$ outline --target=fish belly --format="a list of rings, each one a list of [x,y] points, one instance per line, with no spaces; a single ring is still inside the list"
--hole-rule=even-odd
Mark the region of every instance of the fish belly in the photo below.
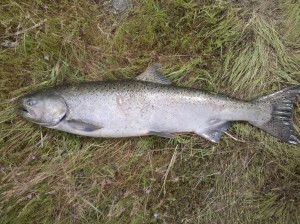
[[[106,120],[102,122],[105,123],[102,129],[92,134],[104,137],[122,137],[147,135],[155,133],[166,133],[189,132],[200,132],[205,129],[218,119],[216,113],[212,111],[209,107],[198,103],[186,101],[181,101],[169,99],[136,99],[137,100],[130,99],[126,100],[125,97],[117,97],[116,103],[111,103],[111,105],[105,108],[108,108],[105,114]]]

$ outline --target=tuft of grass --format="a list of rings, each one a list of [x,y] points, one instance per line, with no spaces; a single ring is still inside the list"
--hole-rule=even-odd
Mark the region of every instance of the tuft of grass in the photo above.
[[[300,20],[300,14],[299,7],[300,7],[297,1],[285,1],[285,2],[281,4],[281,8],[284,10],[283,19],[284,23],[283,21],[285,31],[284,36],[294,45],[299,47],[299,43],[298,43],[300,32],[298,24],[299,24]]]
[[[176,0],[132,2],[132,7],[122,18],[112,14],[108,1],[79,1],[65,0],[53,2],[3,0],[0,4],[0,44],[6,41],[17,43],[11,48],[0,46],[0,223],[225,223],[297,223],[300,219],[300,182],[299,147],[282,143],[246,123],[234,123],[218,145],[213,144],[193,134],[180,134],[174,139],[163,139],[155,136],[118,139],[87,138],[40,127],[24,120],[16,115],[10,99],[31,91],[66,82],[79,82],[89,80],[133,78],[154,62],[162,64],[162,69],[175,84],[199,88],[216,93],[221,93],[248,100],[271,93],[286,86],[300,83],[299,26],[299,2],[253,1],[197,1]],[[297,101],[293,117],[296,131],[300,131],[300,107]]]
[[[225,57],[224,75],[224,79],[227,79],[229,83],[235,84],[234,92],[247,90],[247,93],[254,94],[258,88],[265,89],[273,85],[278,89],[278,84],[288,82],[291,84],[297,84],[299,69],[297,62],[293,56],[288,55],[284,45],[284,41],[282,37],[275,29],[274,25],[255,13],[253,13],[245,25],[245,28],[240,40],[235,45],[230,47],[226,59]],[[250,81],[252,85],[248,85]]]

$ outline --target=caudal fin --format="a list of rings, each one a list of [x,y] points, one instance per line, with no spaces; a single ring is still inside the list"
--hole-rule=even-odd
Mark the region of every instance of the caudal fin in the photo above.
[[[261,125],[253,124],[258,127],[277,138],[285,142],[292,144],[298,144],[299,140],[297,139],[295,131],[292,124],[292,113],[293,105],[295,101],[298,94],[300,94],[300,85],[292,86],[272,94],[258,99],[252,102],[261,104],[259,103],[265,104],[271,106],[272,110],[271,115],[271,119],[265,123]]]

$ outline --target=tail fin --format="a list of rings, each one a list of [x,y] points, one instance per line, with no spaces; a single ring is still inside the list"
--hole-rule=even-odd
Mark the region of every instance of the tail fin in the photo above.
[[[261,103],[271,105],[272,109],[271,115],[271,119],[267,122],[262,125],[253,124],[258,127],[277,138],[285,142],[292,144],[298,144],[298,140],[294,129],[292,123],[292,113],[293,105],[295,101],[298,94],[300,94],[300,85],[292,86],[267,96],[260,98],[252,102],[257,103]]]

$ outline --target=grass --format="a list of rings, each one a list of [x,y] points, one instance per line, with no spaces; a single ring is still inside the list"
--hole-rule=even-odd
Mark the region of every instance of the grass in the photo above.
[[[166,76],[179,85],[190,86],[247,100],[268,94],[292,84],[300,84],[299,1],[288,0],[281,3],[274,1],[231,1],[193,1],[177,0],[134,2],[129,12],[120,17],[113,14],[107,1],[21,1],[5,0],[0,2],[0,43],[7,41],[17,42],[13,48],[0,47],[0,181],[0,223],[300,223],[300,147],[285,144],[245,123],[235,123],[223,137],[219,144],[213,144],[195,135],[182,134],[171,140],[151,136],[138,138],[108,139],[81,137],[40,127],[24,120],[17,116],[9,99],[34,90],[66,82],[79,82],[89,80],[122,79],[136,76],[151,64],[161,63]],[[300,111],[299,99],[295,106],[293,119],[296,130],[300,133]]]

